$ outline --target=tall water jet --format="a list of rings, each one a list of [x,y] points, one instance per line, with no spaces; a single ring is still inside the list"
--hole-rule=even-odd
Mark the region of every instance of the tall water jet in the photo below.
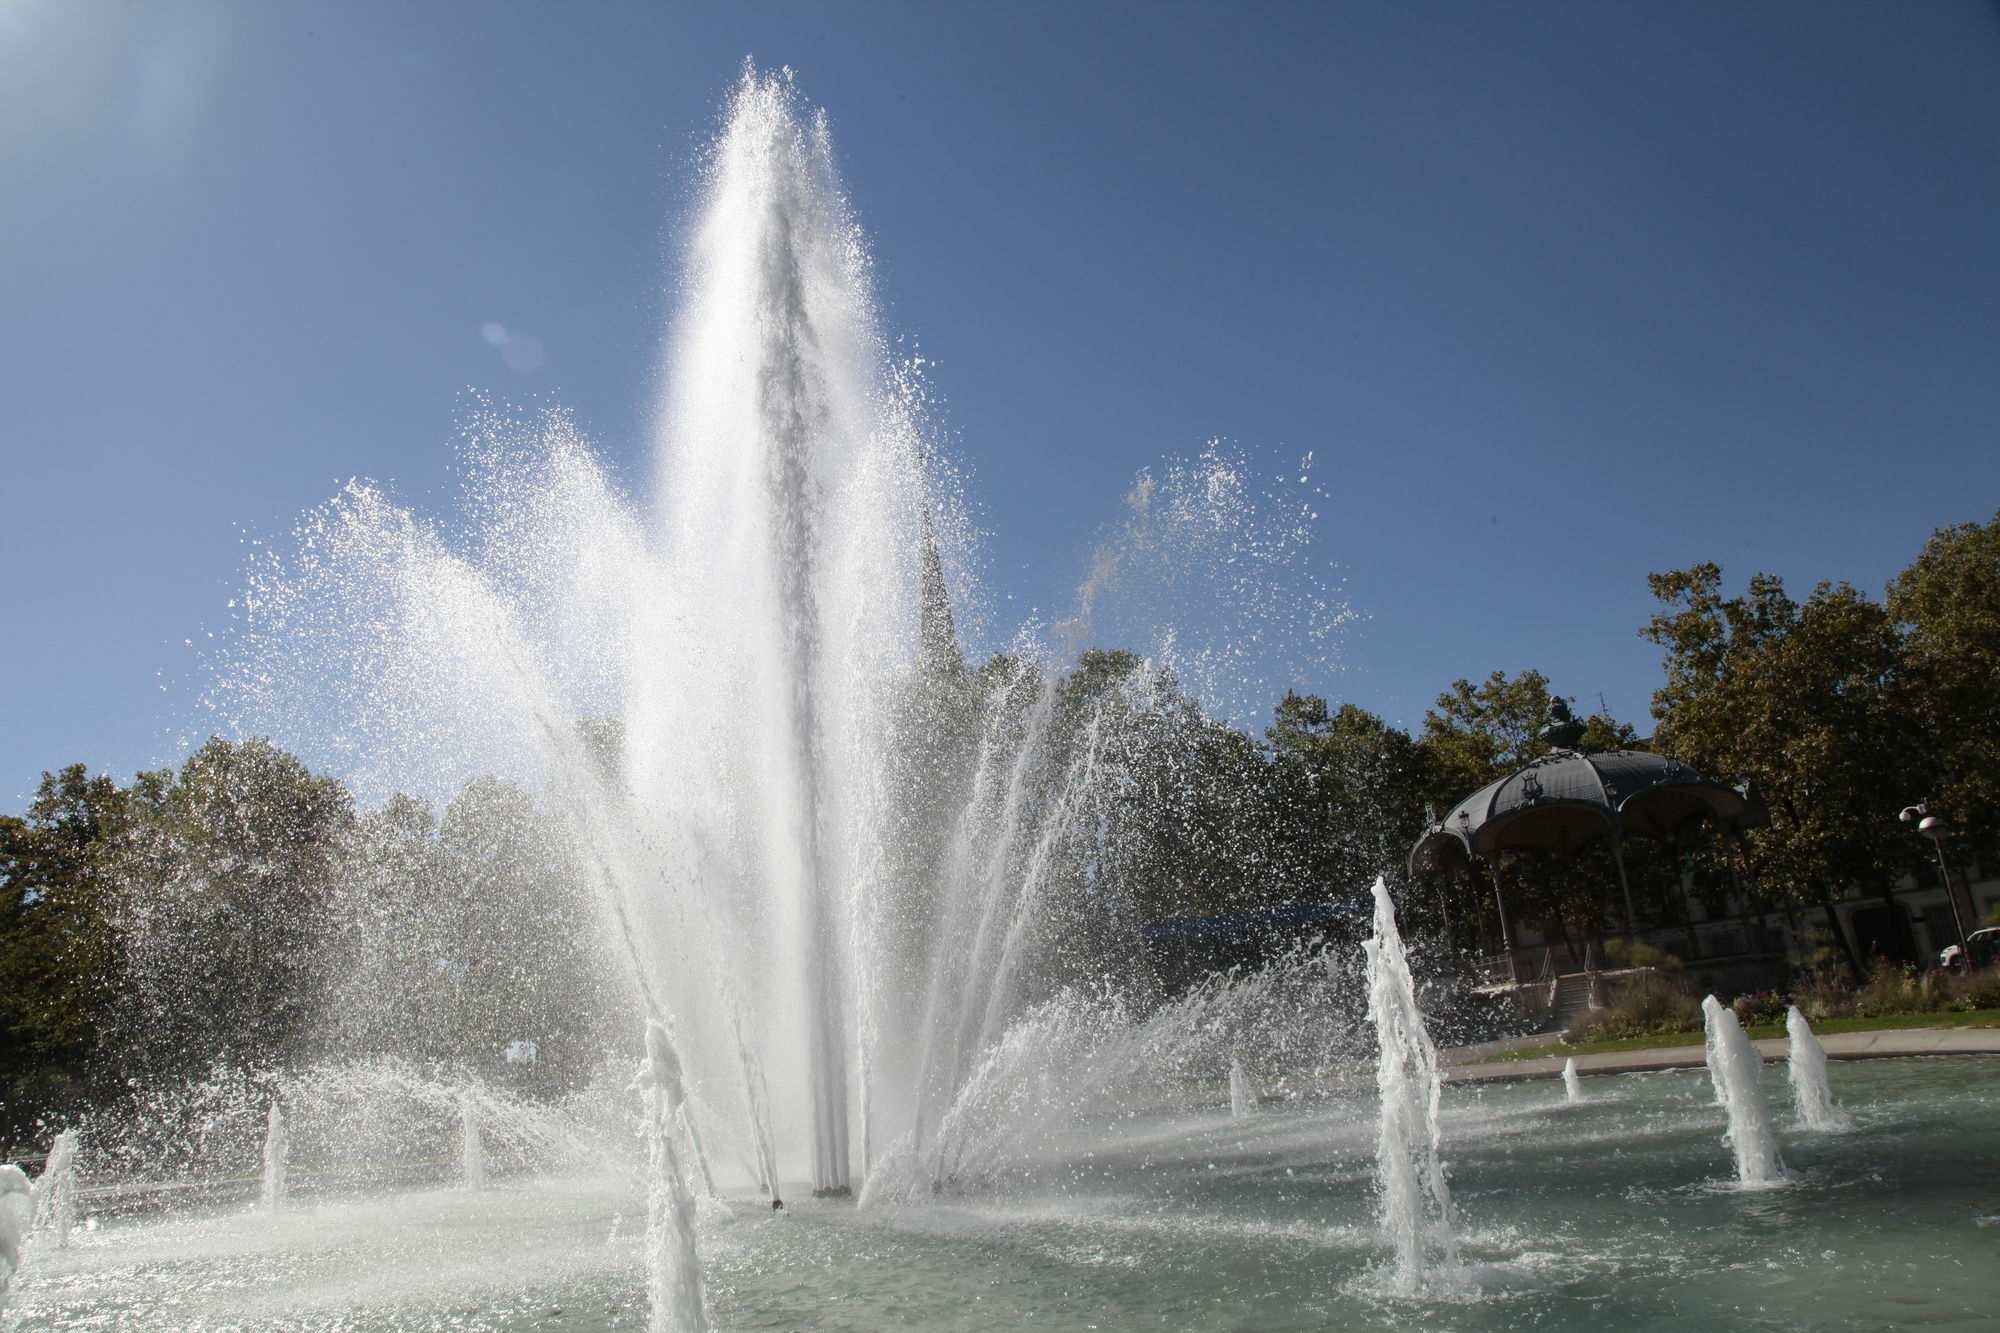
[[[1374,885],[1373,935],[1365,942],[1369,1017],[1378,1039],[1377,1087],[1380,1099],[1377,1162],[1381,1222],[1395,1255],[1388,1275],[1391,1292],[1405,1298],[1458,1287],[1462,1279],[1451,1196],[1439,1155],[1440,1135],[1438,1113],[1441,1088],[1436,1048],[1425,1027],[1386,881],[1379,877]]]
[[[1240,1059],[1232,1058],[1229,1073],[1229,1086],[1232,1117],[1237,1118],[1247,1118],[1255,1113],[1259,1100],[1257,1091]]]
[[[285,1208],[288,1191],[289,1134],[285,1116],[278,1098],[274,1095],[269,1103],[267,1111],[267,1129],[263,1152],[263,1168],[261,1205],[266,1212],[277,1213]]]
[[[1562,1075],[1567,1100],[1571,1102],[1581,1102],[1583,1098],[1580,1080],[1574,1057],[1570,1057],[1565,1060]]]
[[[36,1226],[56,1232],[58,1247],[67,1247],[76,1214],[75,1160],[79,1141],[79,1131],[68,1129],[57,1134],[51,1145],[44,1169],[34,1186],[34,1212]]]
[[[682,1156],[685,1092],[680,1061],[664,1024],[649,1020],[646,1031],[647,1059],[639,1080],[645,1099],[648,1208],[647,1250],[650,1333],[699,1333],[709,1327],[696,1235],[696,1204]]]
[[[861,940],[885,856],[882,803],[891,699],[914,665],[920,592],[919,523],[927,502],[917,439],[898,403],[876,322],[864,246],[840,189],[825,121],[800,105],[787,75],[749,73],[738,86],[712,160],[706,203],[689,252],[689,296],[679,323],[661,435],[661,601],[642,609],[627,686],[625,777],[649,827],[682,831],[687,920],[702,914],[714,962],[740,985],[750,1060],[742,1096],[754,1102],[767,1075],[777,1090],[770,1111],[781,1125],[803,1107],[805,1166],[816,1194],[850,1190],[856,1058],[873,1039],[864,1005],[876,975]],[[679,1031],[722,1032],[731,1021],[688,1023],[683,1009],[715,1001],[683,990],[669,1005]],[[699,1050],[707,1074],[726,1053]]]
[[[469,1191],[484,1190],[486,1183],[486,1162],[481,1127],[481,1112],[478,1100],[469,1088],[459,1093],[461,1180],[461,1187]]]
[[[1800,1125],[1809,1130],[1819,1132],[1840,1132],[1852,1127],[1852,1119],[1834,1104],[1828,1081],[1826,1051],[1795,1004],[1788,1009],[1788,1076]]]
[[[1713,1103],[1719,1107],[1728,1107],[1729,1090],[1724,1058],[1718,1039],[1719,1027],[1713,1011],[1721,1008],[1720,1002],[1711,994],[1702,1001],[1704,1024],[1704,1062],[1711,1086]]]
[[[1738,1182],[1745,1186],[1766,1187],[1783,1183],[1789,1177],[1780,1155],[1762,1079],[1763,1058],[1743,1031],[1734,1011],[1710,996],[1703,1003],[1706,1031],[1716,1053],[1729,1124],[1727,1139],[1735,1156]]]

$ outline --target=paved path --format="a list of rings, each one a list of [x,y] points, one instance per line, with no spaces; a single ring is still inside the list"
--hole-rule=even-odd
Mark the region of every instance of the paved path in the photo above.
[[[1830,1058],[1845,1059],[1986,1053],[2000,1054],[2000,1028],[1933,1027],[1824,1034],[1820,1039]],[[1698,1043],[1588,1054],[1574,1056],[1580,1075],[1615,1074],[1675,1069],[1704,1065],[1704,1046]],[[1500,1081],[1560,1077],[1566,1058],[1562,1055],[1488,1064],[1457,1063],[1458,1058],[1476,1060],[1494,1052],[1493,1045],[1444,1053],[1447,1082]],[[1788,1043],[1786,1038],[1759,1039],[1754,1044],[1766,1059],[1786,1059]],[[1547,1044],[1545,1039],[1520,1039],[1522,1045]]]

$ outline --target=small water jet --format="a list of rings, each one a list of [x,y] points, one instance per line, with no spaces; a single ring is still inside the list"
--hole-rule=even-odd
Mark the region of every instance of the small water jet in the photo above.
[[[1787,1016],[1788,1046],[1788,1076],[1800,1125],[1807,1130],[1818,1132],[1840,1132],[1852,1128],[1853,1120],[1834,1103],[1828,1082],[1825,1050],[1798,1007],[1789,1007]]]
[[[709,1327],[696,1232],[696,1204],[683,1160],[685,1092],[680,1062],[666,1027],[657,1020],[649,1020],[646,1030],[647,1059],[638,1081],[644,1093],[648,1221],[646,1245],[650,1310],[648,1333],[699,1333]]]
[[[1742,1028],[1735,1012],[1710,995],[1703,1000],[1705,1031],[1718,1064],[1729,1125],[1727,1140],[1734,1153],[1739,1184],[1749,1187],[1772,1187],[1783,1183],[1789,1178],[1780,1153],[1762,1080],[1763,1058]]]
[[[1565,1060],[1562,1075],[1567,1100],[1572,1103],[1584,1100],[1580,1079],[1574,1057],[1570,1057]]]
[[[263,1153],[263,1172],[260,1204],[264,1211],[275,1214],[284,1210],[288,1196],[289,1130],[279,1099],[274,1094],[268,1105]]]
[[[33,1189],[25,1173],[17,1165],[0,1165],[0,1313],[4,1315],[15,1276],[20,1268],[22,1246],[33,1220]]]
[[[481,1127],[481,1110],[477,1099],[471,1089],[461,1091],[459,1098],[461,1187],[469,1191],[483,1190],[486,1185],[486,1162]]]
[[[73,1128],[59,1132],[52,1143],[42,1174],[35,1182],[34,1195],[35,1224],[38,1228],[55,1231],[58,1247],[67,1247],[76,1218],[76,1158],[80,1132]]]
[[[1229,1072],[1229,1091],[1232,1117],[1240,1119],[1254,1115],[1260,1100],[1258,1092],[1240,1059],[1232,1059]]]
[[[1702,1007],[1704,1022],[1704,1062],[1712,1093],[1713,1104],[1724,1109],[1728,1106],[1729,1088],[1724,1066],[1724,1059],[1718,1038],[1718,1028],[1711,1015],[1711,1006],[1719,1007],[1719,1002],[1712,995],[1704,999]]]
[[[1374,885],[1373,935],[1365,943],[1369,1015],[1378,1039],[1377,1086],[1380,1102],[1376,1161],[1381,1223],[1394,1252],[1387,1285],[1393,1294],[1404,1297],[1452,1293],[1462,1285],[1463,1273],[1457,1243],[1452,1199],[1439,1156],[1440,1134],[1438,1116],[1441,1088],[1435,1044],[1426,1030],[1386,881],[1378,877]]]

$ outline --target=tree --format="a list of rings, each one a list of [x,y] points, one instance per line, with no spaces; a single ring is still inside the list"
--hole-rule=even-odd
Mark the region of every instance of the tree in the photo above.
[[[139,774],[110,860],[116,885],[118,931],[126,963],[113,1046],[140,1072],[186,1074],[224,1063],[249,1067],[294,1062],[305,1056],[327,993],[327,935],[337,847],[352,818],[350,798],[339,780],[313,775],[300,760],[259,737],[237,742],[214,736],[177,770]]]
[[[524,1040],[536,1044],[540,1076],[556,1082],[592,1066],[605,1046],[613,1002],[592,902],[567,832],[559,820],[539,810],[526,790],[497,778],[483,777],[470,780],[443,812],[435,842],[441,862],[440,884],[425,924],[449,1025],[447,1036],[455,1056],[476,1066],[496,1067],[506,1047]]]
[[[74,1116],[95,1089],[102,1069],[97,1037],[117,985],[117,952],[104,873],[105,849],[124,816],[124,794],[108,776],[90,776],[81,764],[44,776],[25,818],[0,817],[0,1109],[0,1141],[25,1139],[36,1121]]]
[[[1793,903],[1826,905],[1860,887],[1888,887],[1919,860],[1921,850],[1892,817],[1916,774],[1913,739],[1897,682],[1903,640],[1887,609],[1847,585],[1821,583],[1803,605],[1789,599],[1779,578],[1753,575],[1744,596],[1724,597],[1719,566],[1712,563],[1649,577],[1654,595],[1671,608],[1655,615],[1641,634],[1666,649],[1667,684],[1654,695],[1655,743],[1718,779],[1754,778],[1771,806],[1772,824],[1748,835],[1762,887]]]
[[[1429,755],[1403,731],[1349,702],[1330,713],[1322,697],[1289,692],[1273,709],[1273,721],[1265,734],[1273,755],[1274,825],[1284,861],[1321,893],[1344,897],[1362,893],[1379,873],[1399,877],[1409,851],[1424,825],[1424,796],[1428,783]]]
[[[1429,798],[1441,813],[1481,788],[1550,752],[1540,733],[1548,722],[1554,696],[1543,673],[1530,668],[1511,678],[1497,670],[1476,687],[1468,679],[1458,679],[1425,715],[1421,742],[1426,753]],[[1602,715],[1589,716],[1581,744],[1593,749],[1631,749],[1642,745],[1631,726]]]
[[[399,1054],[419,1059],[436,1059],[450,1050],[448,1016],[439,996],[440,950],[431,938],[430,919],[448,876],[437,842],[438,818],[428,801],[397,793],[379,808],[360,813],[344,834],[339,848],[337,886],[330,907],[329,945],[338,960],[327,993],[321,1032],[331,1050],[354,1055]]]
[[[567,829],[517,786],[491,776],[471,779],[438,817],[426,801],[400,794],[356,819],[342,841],[335,913],[342,961],[325,1025],[339,1053],[393,1055],[497,1075],[511,1046],[533,1043],[535,1081],[558,1086],[593,1066],[606,1045],[614,1001],[594,911]]]
[[[1269,848],[1270,798],[1268,766],[1252,740],[1239,731],[1208,717],[1171,675],[1128,651],[1094,649],[1085,652],[1055,691],[1057,749],[1073,754],[1084,743],[1094,747],[1087,777],[1090,818],[1079,826],[1089,843],[1080,860],[1110,900],[1128,902],[1143,921],[1210,915],[1287,902],[1291,886],[1273,872]]]
[[[1511,772],[1549,750],[1538,734],[1548,720],[1551,697],[1545,675],[1530,668],[1511,679],[1498,670],[1476,687],[1469,679],[1456,680],[1425,715],[1421,739],[1427,756],[1432,801],[1441,813],[1486,784]]]
[[[1918,746],[1925,780],[1922,790],[1959,833],[1963,850],[1989,856],[2000,852],[2000,723],[2000,513],[1988,524],[1967,523],[1936,530],[1915,562],[1888,585],[1888,615],[1904,629],[1903,710]]]

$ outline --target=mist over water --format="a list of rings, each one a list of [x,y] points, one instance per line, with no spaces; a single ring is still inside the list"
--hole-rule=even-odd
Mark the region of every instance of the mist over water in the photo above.
[[[565,413],[478,406],[466,424],[459,505],[428,517],[366,482],[350,485],[255,567],[212,705],[236,730],[272,735],[377,799],[397,790],[442,795],[487,772],[529,785],[568,827],[567,850],[603,905],[605,967],[622,970],[681,1063],[704,1166],[732,1185],[842,1192],[880,1165],[882,1191],[943,1187],[970,1151],[966,1138],[1012,1049],[1050,1024],[1151,1013],[1144,967],[1134,967],[1139,913],[1113,872],[1115,804],[1197,714],[1248,717],[1329,658],[1347,610],[1313,567],[1311,465],[1266,484],[1220,444],[1138,478],[1081,577],[1074,613],[975,647],[964,628],[994,621],[973,575],[981,560],[964,503],[935,444],[919,365],[894,360],[880,326],[867,249],[841,188],[826,124],[782,75],[747,72],[731,99],[689,242],[646,495],[627,494]],[[1063,684],[1075,653],[1101,644],[1144,655],[1079,687]]]

